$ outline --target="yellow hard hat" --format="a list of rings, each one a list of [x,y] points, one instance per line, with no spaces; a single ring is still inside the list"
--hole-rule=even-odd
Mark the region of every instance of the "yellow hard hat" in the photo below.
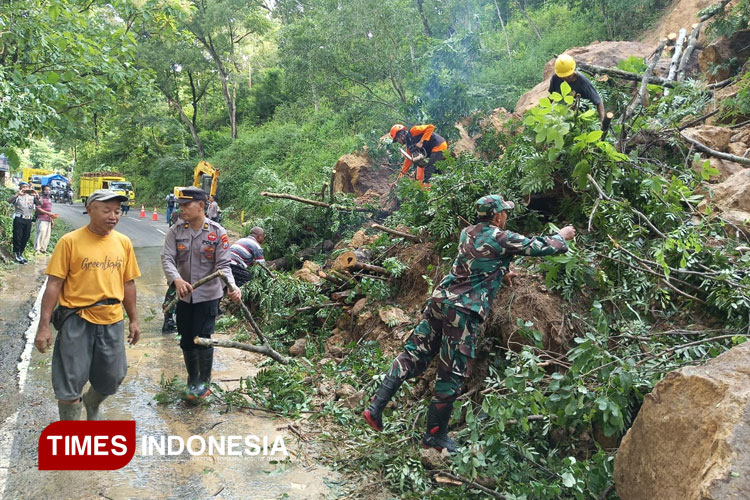
[[[571,56],[566,54],[561,54],[563,55],[558,56],[555,62],[555,73],[558,77],[563,78],[571,75],[574,73],[576,65],[575,60]]]

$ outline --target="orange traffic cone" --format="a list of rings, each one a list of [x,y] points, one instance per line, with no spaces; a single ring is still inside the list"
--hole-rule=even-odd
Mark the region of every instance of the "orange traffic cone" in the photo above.
[[[145,212],[145,208],[144,204],[142,204],[140,210],[139,218],[145,218],[146,216]]]
[[[155,206],[154,209],[152,216],[152,220],[154,221],[158,221],[158,214],[157,209]]]

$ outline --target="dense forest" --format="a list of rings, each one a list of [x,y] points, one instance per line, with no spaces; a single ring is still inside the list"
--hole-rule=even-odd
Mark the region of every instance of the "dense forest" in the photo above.
[[[750,254],[745,253],[749,231],[713,213],[708,182],[718,171],[680,136],[680,128],[712,110],[719,123],[730,127],[750,119],[750,71],[740,58],[718,62],[710,70],[725,72],[739,91],[719,104],[700,73],[666,87],[644,81],[645,99],[637,101],[640,80],[598,79],[594,82],[615,118],[611,132],[602,131],[594,109],[578,112],[566,87],[533,109],[494,128],[484,120],[498,107],[513,111],[519,97],[541,81],[543,65],[563,51],[599,40],[634,40],[674,3],[664,0],[392,0],[210,0],[0,0],[0,147],[15,170],[23,165],[69,169],[74,179],[88,171],[122,171],[136,188],[138,203],[158,204],[174,186],[189,184],[195,164],[203,158],[222,170],[220,201],[229,227],[241,233],[255,223],[267,229],[267,259],[285,258],[292,271],[301,264],[300,249],[321,265],[348,247],[343,244],[331,255],[324,241],[348,242],[373,212],[380,223],[422,235],[419,244],[380,233],[366,244],[389,277],[358,277],[346,307],[364,296],[370,310],[396,305],[414,315],[452,263],[460,230],[475,219],[473,201],[492,191],[522,202],[509,225],[526,234],[546,233],[571,222],[580,231],[568,254],[520,263],[523,290],[541,290],[554,297],[560,338],[529,318],[510,316],[515,294],[501,292],[495,314],[486,326],[476,373],[453,418],[459,440],[467,445],[441,464],[426,464],[417,447],[419,428],[412,423],[426,412],[420,383],[409,384],[398,407],[387,411],[387,431],[375,437],[359,420],[362,404],[348,408],[320,395],[320,386],[350,386],[368,401],[395,353],[364,332],[341,343],[339,356],[331,355],[330,339],[355,330],[350,313],[335,308],[298,310],[330,301],[328,283],[314,285],[280,270],[272,281],[261,272],[242,290],[274,348],[285,353],[298,338],[307,338],[306,362],[269,366],[224,400],[242,406],[242,395],[291,418],[315,409],[310,425],[317,434],[322,461],[361,479],[361,489],[376,484],[402,498],[614,498],[613,465],[618,441],[632,424],[645,395],[670,371],[711,358],[744,341],[750,324]],[[366,152],[375,170],[384,170],[392,181],[401,162],[397,148],[382,139],[393,123],[433,123],[450,144],[459,138],[456,121],[479,137],[476,154],[450,155],[427,191],[410,181],[400,182],[391,195],[401,203],[397,211],[374,207],[370,212],[319,208],[260,196],[265,191],[315,198],[341,155]],[[748,0],[726,7],[727,2],[705,9],[707,41],[750,28]],[[619,69],[641,76],[651,61],[632,56]],[[237,320],[225,317],[220,324],[242,342],[251,338]],[[339,206],[354,207],[353,194],[330,194]],[[168,402],[171,382],[166,382],[162,400]],[[509,349],[509,327],[518,346]],[[2,216],[5,244],[9,218]],[[354,487],[345,494],[368,496]]]

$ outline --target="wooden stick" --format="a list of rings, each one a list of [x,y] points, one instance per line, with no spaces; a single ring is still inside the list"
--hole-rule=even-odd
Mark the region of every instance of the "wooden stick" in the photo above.
[[[337,204],[333,204],[315,200],[311,200],[284,193],[279,193],[261,192],[260,195],[272,198],[287,199],[291,200],[324,208],[329,208],[342,211],[365,212],[379,212],[379,208],[348,207]]]
[[[595,74],[599,73],[608,75],[614,77],[631,81],[642,81],[643,75],[622,70],[616,69],[612,69],[590,64],[583,62],[577,62],[576,67],[590,74]],[[676,87],[675,83],[657,76],[651,75],[648,80],[648,84],[655,84],[671,88]]]
[[[710,117],[716,114],[720,111],[720,107],[710,112],[683,125],[679,126],[678,130],[683,130],[704,121]]]
[[[603,141],[606,137],[609,131],[611,124],[612,119],[614,118],[614,114],[611,112],[607,112],[603,121],[602,120],[601,129],[603,131],[602,136],[600,140]]]
[[[249,309],[241,299],[238,303],[239,304],[245,318],[250,324],[252,328],[262,343],[267,346],[268,343],[262,331],[257,324],[254,319]],[[237,290],[237,288],[231,284],[229,282],[227,278],[221,271],[216,271],[219,273],[219,277],[227,288],[231,290]]]
[[[425,241],[418,236],[403,232],[392,229],[378,224],[373,224],[370,226],[374,229],[394,235],[417,243],[422,243]]]
[[[310,306],[300,307],[295,309],[296,312],[303,312],[312,310],[316,310],[324,308],[337,307],[344,306],[345,304],[341,302],[330,302]]]
[[[193,289],[197,288],[217,278],[221,275],[221,271],[217,271],[197,281],[191,285]],[[175,307],[179,298],[177,296],[167,304],[162,307],[162,310],[165,312],[170,310]]]
[[[377,274],[382,275],[390,275],[390,272],[386,268],[379,266],[365,263],[355,262],[353,268],[368,272]]]
[[[506,496],[494,490],[488,488],[468,479],[453,474],[448,472],[440,471],[431,471],[433,475],[441,475],[453,480],[458,481],[467,485],[472,488],[477,489],[495,498],[503,499],[507,499]]]
[[[209,338],[197,337],[194,337],[194,344],[209,347],[216,347],[233,348],[255,353],[262,354],[271,358],[282,364],[287,365],[289,361],[267,345],[260,346],[232,341]]]
[[[685,141],[693,145],[697,149],[709,155],[722,159],[746,165],[750,165],[750,158],[741,157],[739,156],[714,150],[696,140],[690,138],[678,131],[679,136]]]

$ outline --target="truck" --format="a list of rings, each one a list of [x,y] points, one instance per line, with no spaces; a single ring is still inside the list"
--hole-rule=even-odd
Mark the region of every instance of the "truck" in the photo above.
[[[53,174],[53,171],[45,169],[31,168],[22,168],[22,179],[31,185],[31,187],[38,191],[42,190],[41,189],[41,178],[46,175]]]
[[[128,205],[132,207],[135,205],[135,192],[131,183],[119,172],[84,172],[79,179],[79,195],[84,205],[86,200],[90,194],[99,189],[110,189],[116,193],[127,196],[129,200]]]
[[[207,194],[213,196],[218,200],[219,170],[209,163],[205,161],[199,161],[194,170],[194,177],[192,186],[203,189]],[[184,188],[178,186],[173,188],[175,196],[179,196],[180,190]]]

